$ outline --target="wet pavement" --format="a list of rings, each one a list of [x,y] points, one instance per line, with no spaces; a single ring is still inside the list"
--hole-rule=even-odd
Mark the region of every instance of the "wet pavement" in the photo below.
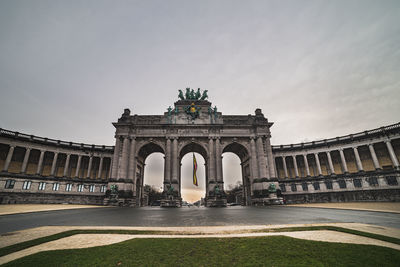
[[[233,206],[235,207],[217,208],[199,208],[195,207],[171,208],[148,207],[144,208],[129,208],[125,207],[107,208],[95,208],[64,210],[46,211],[40,212],[5,215],[0,216],[0,234],[8,232],[43,226],[150,226],[154,227],[159,226],[210,226],[287,224],[331,223],[344,222],[350,222],[372,224],[396,228],[400,228],[400,214],[392,213],[367,211],[332,209],[279,206],[255,207],[249,207]]]

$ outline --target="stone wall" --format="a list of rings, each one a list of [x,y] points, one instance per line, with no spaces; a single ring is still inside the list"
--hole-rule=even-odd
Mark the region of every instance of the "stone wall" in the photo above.
[[[30,203],[35,204],[59,204],[63,203],[76,204],[94,204],[99,205],[103,204],[103,200],[106,192],[107,191],[108,181],[104,180],[73,179],[65,177],[41,177],[29,175],[13,174],[0,174],[0,204]]]
[[[0,204],[74,204],[97,205],[102,205],[104,197],[102,196],[78,195],[56,194],[32,193],[0,192]]]
[[[339,202],[374,202],[378,201],[387,202],[396,202],[400,201],[400,189],[384,189],[382,190],[370,190],[366,191],[364,190],[337,192],[332,192],[314,193],[312,194],[308,193],[304,194],[289,195],[285,195],[285,203],[288,204],[311,203],[316,203]]]

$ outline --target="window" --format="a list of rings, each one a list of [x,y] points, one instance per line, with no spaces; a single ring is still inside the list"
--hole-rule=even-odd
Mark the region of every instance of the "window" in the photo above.
[[[376,186],[380,185],[378,183],[378,181],[376,177],[370,177],[368,178],[367,179],[367,180],[370,186]]]
[[[320,186],[319,182],[314,182],[313,184],[314,190],[320,190]]]
[[[72,189],[72,184],[68,183],[67,185],[66,183],[66,187],[65,191],[71,191]]]
[[[10,179],[6,181],[5,188],[8,189],[13,189],[15,184],[15,180]]]
[[[396,176],[388,176],[386,177],[387,183],[387,184],[392,186],[394,185],[398,185],[398,182]]]
[[[107,186],[103,185],[102,184],[100,192],[105,193],[107,188]]]
[[[325,182],[326,188],[331,190],[332,189],[333,189],[332,185],[332,181],[328,180],[326,181]]]
[[[78,187],[77,191],[79,192],[83,192],[84,186],[83,184],[79,184]]]
[[[354,187],[359,188],[363,187],[362,186],[361,179],[360,178],[357,178],[353,179],[353,181]]]
[[[95,185],[90,185],[89,188],[89,192],[94,192],[95,190]]]
[[[304,191],[308,191],[308,187],[307,182],[303,182],[302,185],[302,190]]]
[[[54,183],[53,186],[52,190],[54,191],[58,191],[59,189],[60,184],[58,183]]]
[[[292,183],[291,186],[291,190],[292,192],[296,192],[297,191],[297,187],[295,183]]]
[[[31,187],[32,182],[30,181],[24,181],[22,188],[24,190],[29,190]]]
[[[346,188],[346,184],[345,180],[341,179],[342,180],[338,180],[339,187],[342,189],[345,189]]]
[[[38,190],[45,190],[46,184],[46,182],[40,182],[39,185]]]

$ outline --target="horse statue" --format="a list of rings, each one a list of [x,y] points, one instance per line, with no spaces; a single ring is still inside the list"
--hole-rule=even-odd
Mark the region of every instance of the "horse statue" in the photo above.
[[[190,88],[186,88],[185,98],[186,100],[190,99]]]
[[[181,100],[185,100],[182,90],[177,90],[179,91],[179,95],[178,96]]]
[[[194,100],[195,98],[195,93],[193,88],[190,93],[190,100]]]
[[[204,90],[202,95],[200,99],[201,100],[206,100],[208,97],[207,93],[208,91],[209,90]]]
[[[198,88],[196,94],[195,95],[195,99],[198,100],[200,99],[201,95],[200,88]]]

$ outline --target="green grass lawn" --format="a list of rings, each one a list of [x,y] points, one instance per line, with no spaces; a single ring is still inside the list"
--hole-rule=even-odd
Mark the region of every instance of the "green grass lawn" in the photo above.
[[[39,238],[19,243],[12,245],[6,247],[0,248],[0,257],[21,250],[44,243],[78,234],[129,234],[133,235],[138,234],[148,234],[169,235],[173,234],[176,235],[185,234],[200,235],[203,233],[189,233],[169,231],[154,231],[132,230],[111,230],[107,229],[101,230],[97,229],[83,229],[79,230],[71,230],[52,235]],[[258,232],[281,232],[321,230],[328,230],[342,232],[367,237],[392,243],[400,245],[400,239],[392,237],[381,235],[365,232],[344,228],[333,226],[308,226],[304,227],[290,227],[267,229],[255,230],[247,231],[251,233]]]
[[[400,266],[400,251],[376,246],[334,243],[310,241],[281,236],[273,236],[271,237],[233,238],[153,239],[134,239],[107,246],[82,249],[52,251],[39,253],[19,259],[9,263],[3,266],[113,266]]]

